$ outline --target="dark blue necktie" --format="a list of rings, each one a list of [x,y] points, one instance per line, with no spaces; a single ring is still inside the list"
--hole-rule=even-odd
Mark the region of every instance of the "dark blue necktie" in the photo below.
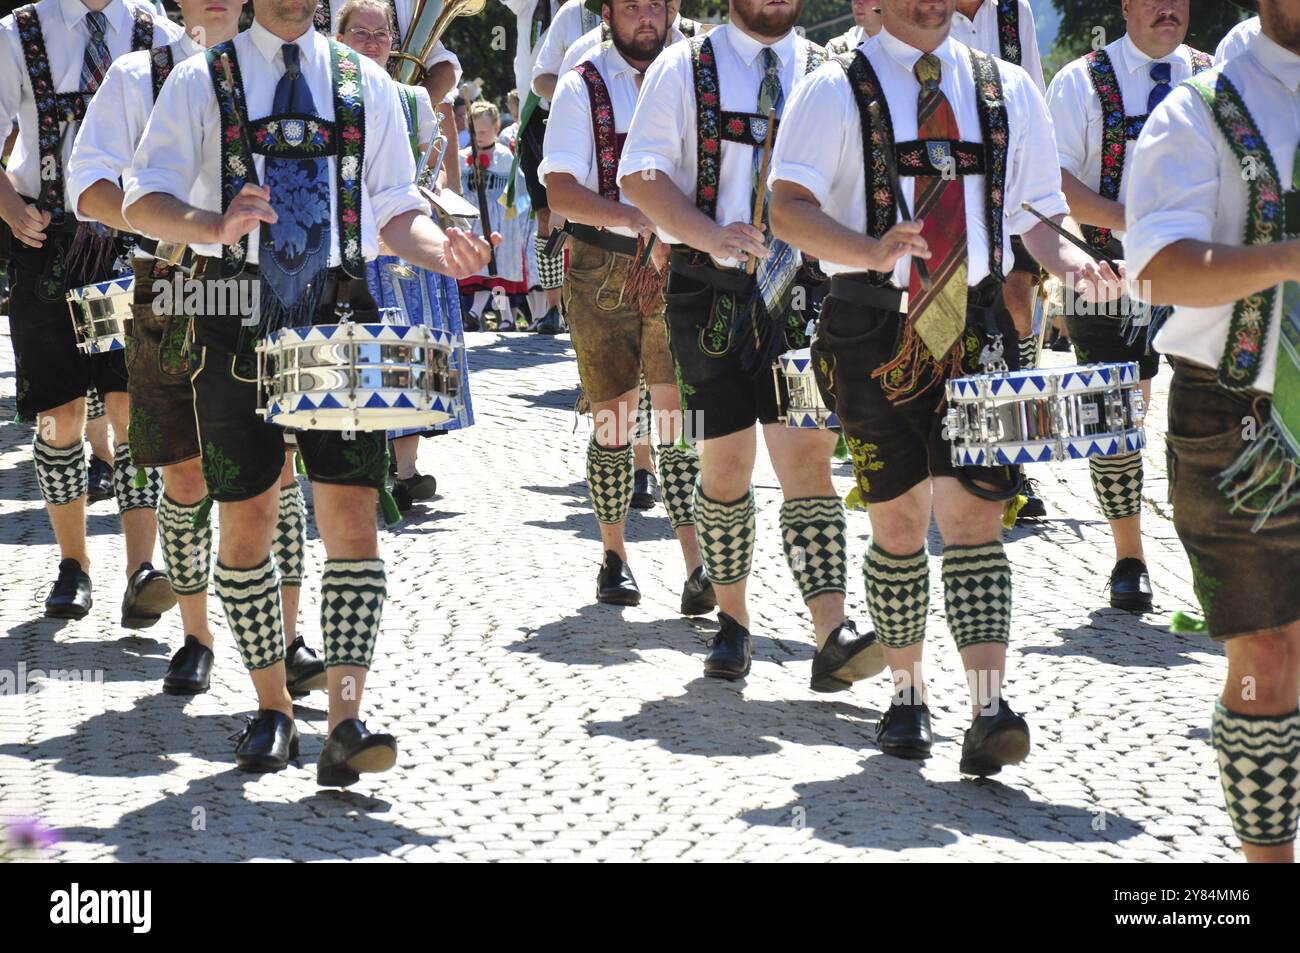
[[[289,312],[299,301],[308,286],[328,266],[330,234],[330,198],[327,159],[287,159],[268,156],[265,165],[265,184],[269,187],[270,203],[278,215],[277,223],[262,228],[259,261],[265,283],[275,295],[281,308]],[[286,69],[275,90],[271,116],[279,120],[282,140],[292,145],[306,141],[306,124],[301,117],[317,115],[307,80],[301,73],[299,47],[286,43],[282,49]],[[296,315],[293,324],[310,324],[312,315]],[[286,113],[297,117],[285,120]]]
[[[1155,84],[1149,95],[1147,111],[1149,115],[1171,92],[1171,64],[1167,62],[1155,62],[1150,69],[1150,75]]]

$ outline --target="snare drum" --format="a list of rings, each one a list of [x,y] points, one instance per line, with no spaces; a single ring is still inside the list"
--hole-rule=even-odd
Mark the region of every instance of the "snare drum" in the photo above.
[[[816,382],[809,347],[784,352],[773,365],[773,376],[779,403],[782,411],[778,419],[788,427],[803,429],[839,429],[839,421],[835,414],[826,407]]]
[[[1110,456],[1142,449],[1146,445],[1143,426],[1144,404],[1136,362],[1032,369],[959,378],[947,382],[948,408],[944,423],[944,437],[951,442],[952,465],[986,467]]]
[[[78,348],[89,355],[125,349],[126,322],[132,315],[135,279],[129,274],[69,291],[67,297]]]
[[[396,309],[381,314],[382,323],[344,323],[281,329],[257,345],[260,412],[269,422],[298,429],[379,431],[410,427],[429,428],[455,417],[460,386],[459,374],[450,362],[455,344],[454,335],[438,329],[401,323]]]

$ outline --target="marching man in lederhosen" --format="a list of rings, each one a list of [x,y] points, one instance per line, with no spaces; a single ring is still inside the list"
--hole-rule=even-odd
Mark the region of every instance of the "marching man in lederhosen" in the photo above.
[[[852,0],[851,7],[854,25],[842,34],[831,39],[826,45],[827,52],[836,55],[849,52],[879,32],[882,22],[880,8],[876,0]]]
[[[6,175],[0,175],[0,209],[13,279],[10,314],[19,381],[18,413],[37,424],[33,447],[37,478],[60,552],[59,575],[45,602],[45,616],[75,619],[85,616],[93,603],[85,520],[87,472],[83,442],[86,391],[92,383],[105,403],[117,442],[112,479],[124,530],[128,581],[122,608],[122,624],[133,629],[153,625],[176,601],[166,576],[151,565],[156,533],[157,473],[137,471],[127,441],[129,409],[124,356],[120,349],[89,356],[78,350],[66,299],[67,291],[113,278],[121,244],[116,236],[78,224],[66,192],[66,165],[85,111],[114,59],[132,50],[146,50],[179,40],[180,28],[150,12],[154,8],[119,0],[39,0],[0,20],[0,130],[17,120],[19,132]]]
[[[279,771],[298,751],[298,736],[285,679],[284,644],[276,565],[270,554],[284,451],[283,430],[258,415],[256,343],[278,328],[338,322],[336,309],[349,307],[356,320],[377,320],[376,308],[366,288],[364,261],[379,254],[379,240],[404,261],[459,277],[479,268],[490,256],[487,241],[436,228],[415,183],[415,167],[396,86],[376,64],[314,30],[312,0],[259,0],[251,29],[177,66],[163,89],[125,182],[124,216],[145,234],[193,246],[196,275],[215,299],[239,301],[238,312],[194,316],[193,384],[204,475],[210,496],[220,504],[221,537],[213,580],[258,695],[258,713],[239,738],[235,763],[245,771]],[[330,700],[328,737],[317,765],[318,784],[341,787],[356,782],[362,772],[388,770],[396,761],[396,742],[390,734],[371,733],[360,719],[361,696],[379,632],[387,584],[374,521],[377,495],[386,477],[385,432],[301,430],[297,445],[313,484],[316,518],[327,555],[321,580],[321,624]],[[244,308],[245,293],[229,294],[231,288],[256,291],[256,306]]]
[[[1132,148],[1150,112],[1182,81],[1211,65],[1211,58],[1182,44],[1188,29],[1189,0],[1124,0],[1127,34],[1067,65],[1054,77],[1047,99],[1055,129],[1064,189],[1074,218],[1080,223],[1089,242],[1114,260],[1123,259],[1124,212],[1128,196],[1153,184],[1136,180],[1127,168]],[[1125,454],[1088,460],[1094,492],[1113,535],[1117,559],[1108,582],[1110,606],[1137,612],[1152,610],[1153,594],[1141,538],[1143,466],[1140,450]],[[1072,296],[1067,294],[1066,326],[1079,363],[1137,362],[1145,400],[1150,401],[1151,381],[1159,370],[1159,355],[1150,347],[1148,329],[1133,322],[1151,320],[1150,309],[1123,300],[1100,315],[1072,306]]]
[[[830,459],[837,437],[830,431],[789,429],[777,423],[781,407],[770,364],[784,350],[806,346],[807,311],[794,308],[807,289],[788,287],[800,277],[798,254],[777,242],[769,250],[764,229],[765,185],[761,176],[770,118],[784,116],[784,106],[825,54],[792,31],[803,2],[732,0],[728,24],[665,50],[646,75],[619,169],[619,184],[625,195],[655,223],[660,240],[673,245],[667,291],[667,323],[683,408],[701,427],[701,478],[694,491],[696,524],[706,572],[715,589],[722,624],[705,661],[705,675],[736,680],[749,672],[752,652],[746,596],[756,530],[755,499],[751,483],[759,423],[785,498],[779,514],[783,545],[792,574],[811,613],[818,650],[813,663],[813,688],[833,692],[880,671],[884,663],[872,633],[859,634],[844,614],[846,512],[831,482]],[[753,275],[745,267],[752,258],[758,262]],[[771,127],[777,143],[785,133]]]
[[[1058,169],[1042,160],[1054,147],[1043,97],[1023,69],[962,45],[948,35],[955,1],[883,0],[884,29],[854,52],[824,66],[796,91],[774,157],[772,213],[776,235],[818,257],[831,282],[811,352],[819,386],[841,420],[873,531],[864,564],[868,609],[895,679],[896,696],[877,727],[878,743],[887,754],[918,759],[930,755],[932,735],[921,666],[930,592],[926,539],[933,512],[944,541],[942,577],[947,621],[971,683],[972,720],[963,745],[961,771],[986,776],[1023,759],[1029,750],[1029,726],[1000,696],[1010,629],[1011,569],[1001,541],[1001,511],[1019,483],[1015,468],[954,468],[942,428],[946,379],[1017,366],[1015,329],[1002,299],[1002,282],[1012,263],[1010,236],[1020,234],[1030,252],[1055,274],[1072,274],[1095,291],[1118,293],[1119,280],[1020,208],[1025,201],[1058,222],[1067,220]],[[901,195],[894,190],[886,154],[896,154]],[[900,222],[900,199],[915,212],[916,222]]]
[[[1228,674],[1213,713],[1211,739],[1218,761],[1227,809],[1248,861],[1292,861],[1300,811],[1300,383],[1300,223],[1296,218],[1300,175],[1300,0],[1259,0],[1262,33],[1250,38],[1242,52],[1174,89],[1147,121],[1127,171],[1137,183],[1125,204],[1127,265],[1145,299],[1175,308],[1155,339],[1175,370],[1168,398],[1169,481],[1174,523],[1191,563],[1193,582],[1210,637],[1224,645]]]
[[[595,426],[587,454],[587,480],[605,554],[597,584],[597,601],[622,605],[638,605],[641,595],[628,563],[623,532],[634,486],[632,432],[638,407],[638,381],[643,373],[659,415],[659,474],[668,516],[682,547],[687,576],[681,606],[683,614],[703,614],[717,604],[702,565],[694,524],[693,495],[699,467],[695,451],[677,446],[680,416],[675,375],[663,320],[663,274],[667,251],[657,244],[646,261],[642,252],[653,233],[651,220],[624,200],[616,180],[618,159],[645,72],[664,47],[668,16],[663,0],[614,0],[601,10],[609,25],[612,44],[561,77],[552,102],[541,171],[553,209],[568,219],[570,267],[564,286],[565,305],[585,394],[591,402]]]

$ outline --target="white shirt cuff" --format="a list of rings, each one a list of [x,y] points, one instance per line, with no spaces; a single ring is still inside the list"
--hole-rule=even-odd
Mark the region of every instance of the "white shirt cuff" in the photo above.
[[[107,170],[86,166],[79,168],[76,174],[69,175],[66,180],[66,189],[71,207],[78,221],[95,221],[95,219],[83,215],[79,209],[80,200],[83,193],[90,189],[97,182],[103,180],[116,184],[118,177]]]
[[[544,185],[547,176],[552,172],[557,172],[573,176],[580,184],[585,181],[590,171],[591,166],[589,161],[585,161],[577,155],[559,152],[553,152],[547,154],[538,169],[538,178]]]
[[[1182,240],[1211,241],[1214,222],[1208,217],[1197,212],[1178,210],[1145,213],[1138,221],[1131,222],[1132,228],[1127,232],[1125,242],[1126,266],[1130,278],[1137,279],[1155,257],[1168,246]]]
[[[827,205],[830,193],[830,183],[818,170],[805,165],[794,163],[782,163],[774,168],[769,178],[769,185],[778,181],[787,181],[803,187],[811,193],[824,210]]]

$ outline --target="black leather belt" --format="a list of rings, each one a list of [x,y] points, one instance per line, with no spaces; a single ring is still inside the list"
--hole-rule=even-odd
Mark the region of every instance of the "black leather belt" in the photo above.
[[[636,255],[637,245],[637,240],[631,237],[614,233],[587,225],[568,221],[564,229],[574,238],[585,243],[609,252],[631,256]]]
[[[195,256],[194,277],[199,278],[209,278],[213,279],[221,277],[222,260],[218,257]],[[242,273],[234,277],[243,277],[256,276],[260,274],[259,266],[250,262],[244,265]]]
[[[865,272],[831,275],[829,293],[831,297],[862,306],[898,313],[907,313],[909,305],[909,296],[907,291],[888,286],[870,284]]]
[[[720,290],[746,295],[752,291],[756,278],[740,270],[722,269],[715,265],[707,255],[687,246],[675,246],[671,255],[669,263],[670,270],[674,273],[711,286]]]

